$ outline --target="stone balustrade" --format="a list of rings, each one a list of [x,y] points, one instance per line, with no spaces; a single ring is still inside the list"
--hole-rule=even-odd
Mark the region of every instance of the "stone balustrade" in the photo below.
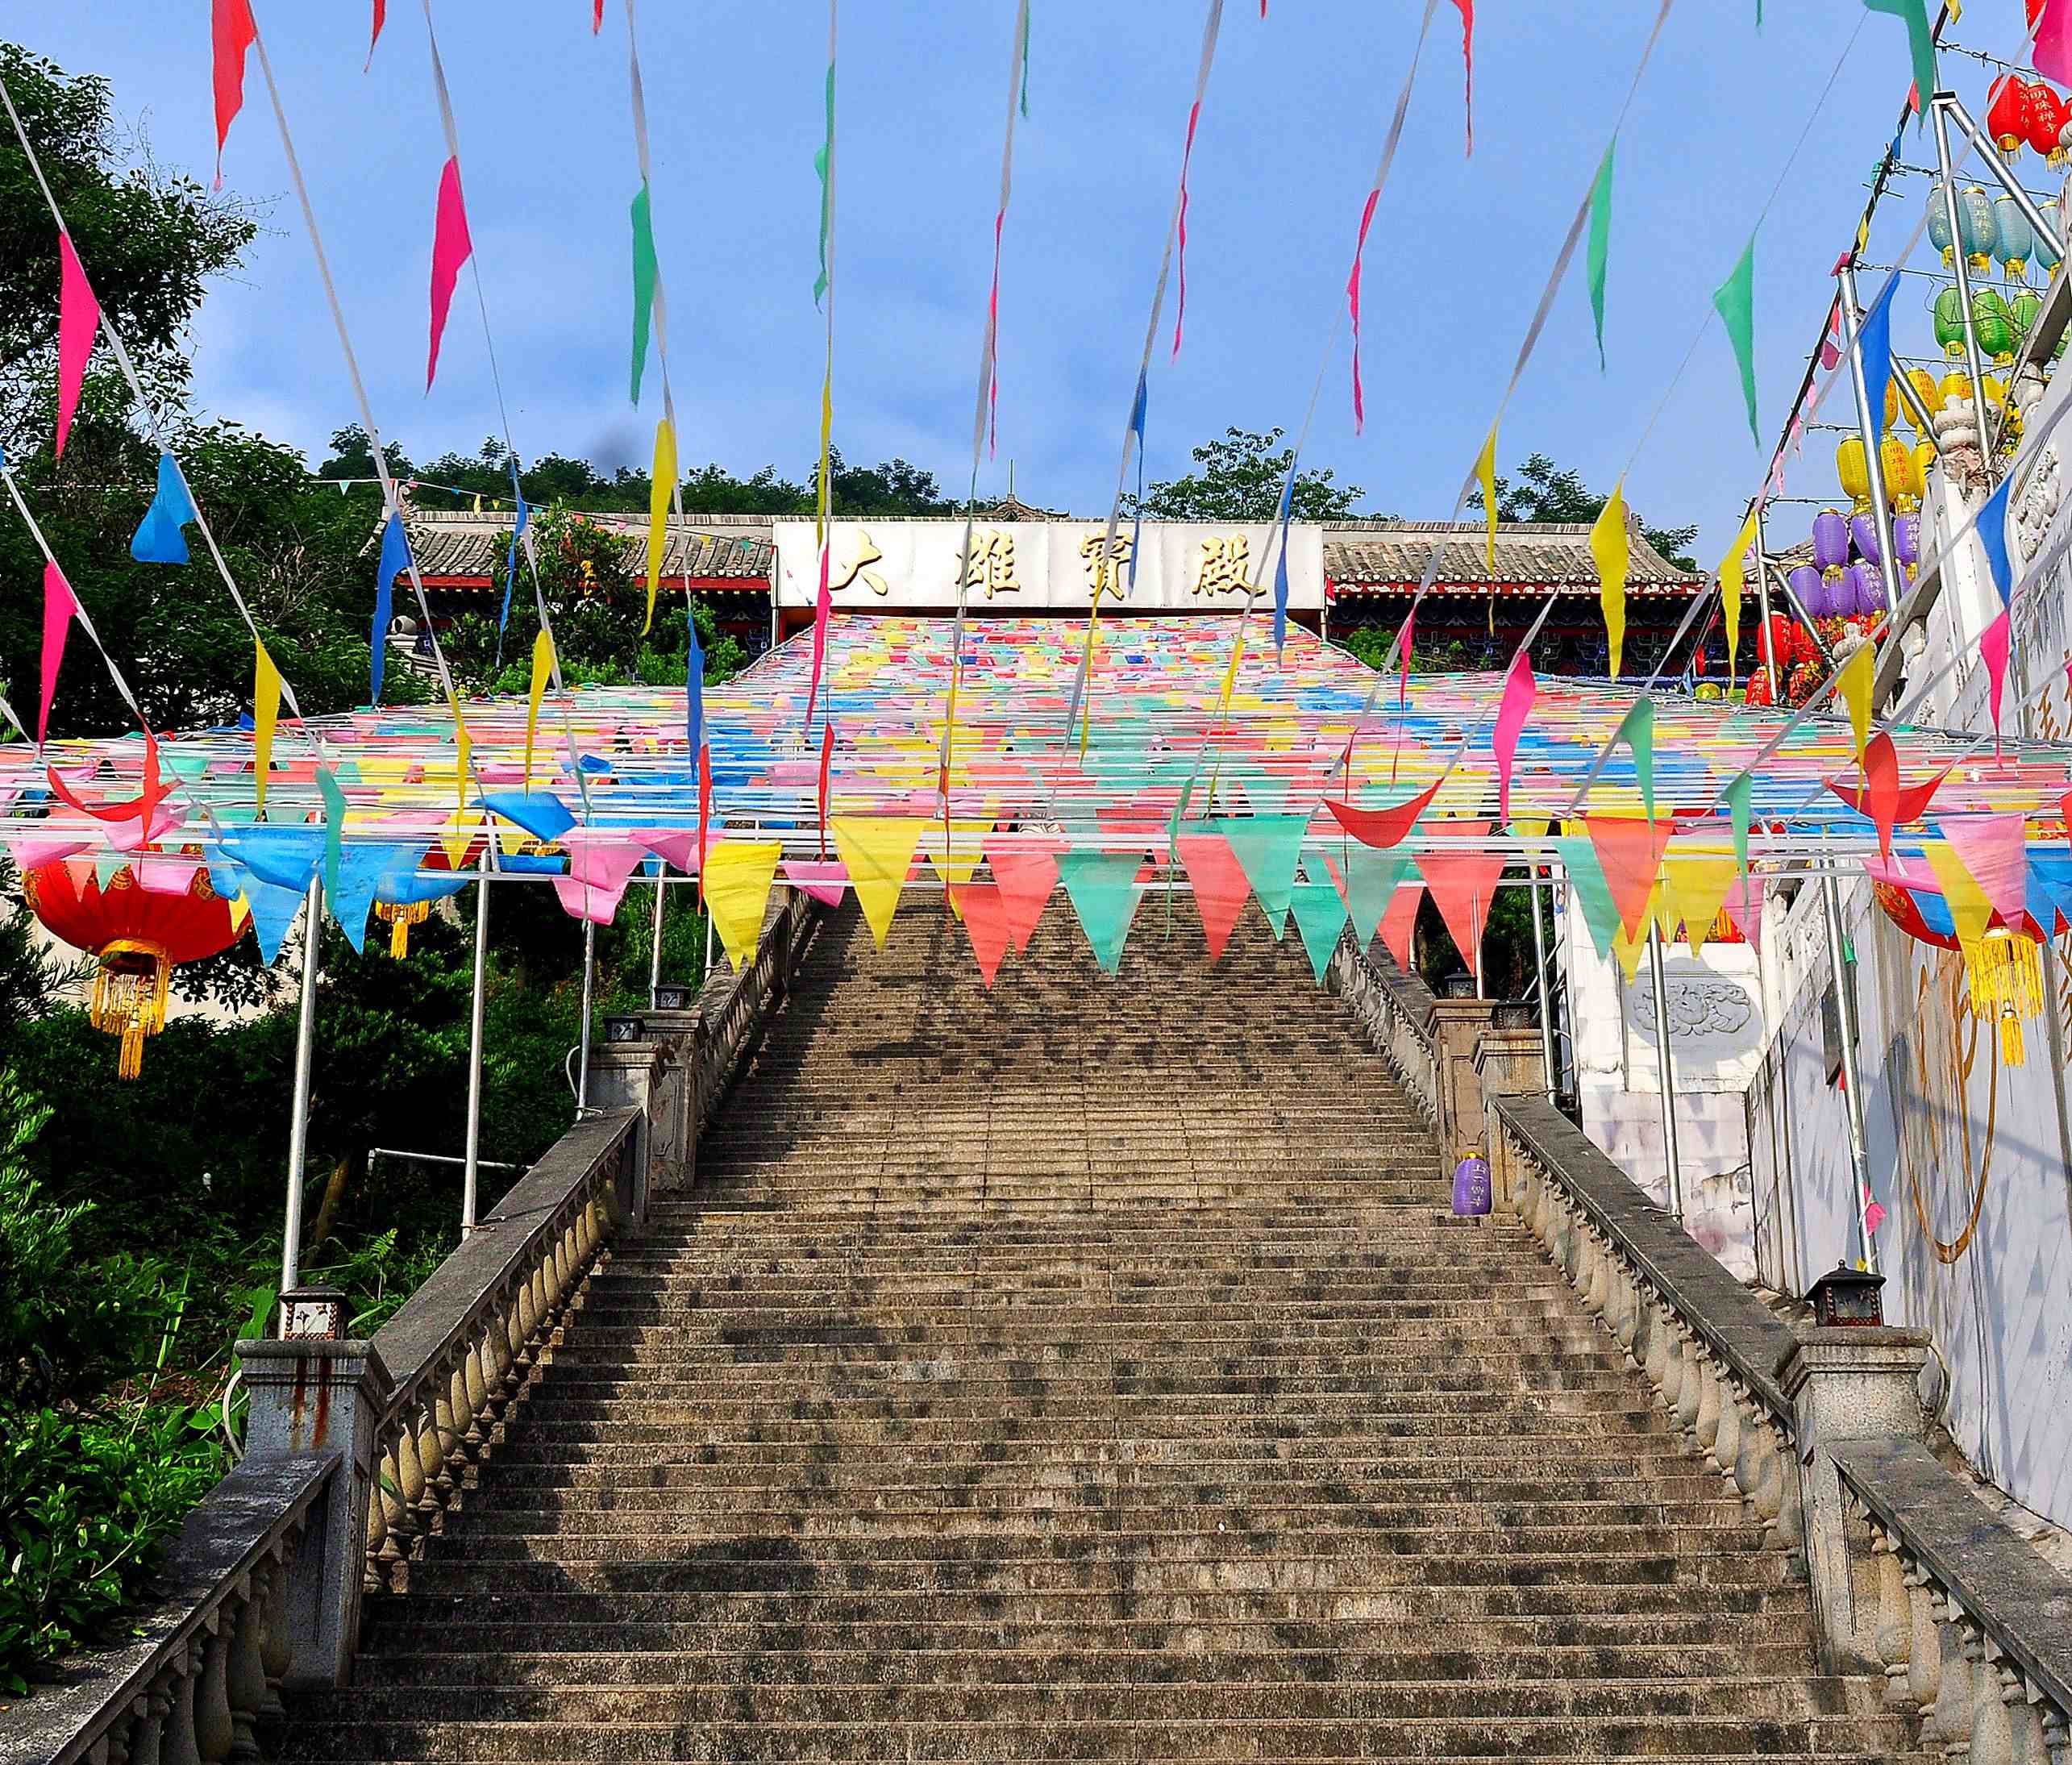
[[[1872,1584],[1859,1631],[1887,1679],[1888,1705],[1919,1716],[1926,1739],[1974,1765],[2064,1765],[2072,1753],[2072,1585],[1981,1505],[1920,1443],[1883,1436],[1837,1439],[1829,1448]]]
[[[299,1455],[240,1465],[195,1509],[163,1559],[156,1602],[136,1617],[134,1641],[70,1664],[57,1686],[42,1688],[0,1721],[0,1762],[10,1765],[204,1765],[268,1756],[284,1721],[281,1691],[297,1666],[292,1592],[297,1577],[306,1574],[316,1517],[338,1472],[336,1455]]]
[[[1371,1043],[1429,1125],[1446,1139],[1442,1109],[1445,1091],[1440,1044],[1433,1030],[1438,1001],[1420,979],[1400,969],[1384,950],[1363,950],[1353,936],[1342,936],[1325,976],[1332,990],[1343,997],[1367,1033]]]

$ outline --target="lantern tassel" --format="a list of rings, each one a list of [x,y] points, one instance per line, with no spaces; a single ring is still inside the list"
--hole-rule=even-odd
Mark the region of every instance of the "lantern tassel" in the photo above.
[[[2037,944],[2029,938],[2001,929],[1962,946],[1974,1017],[1997,1022],[2002,1063],[2012,1068],[2025,1063],[2024,1019],[2037,1015],[2045,1007],[2041,960]]]

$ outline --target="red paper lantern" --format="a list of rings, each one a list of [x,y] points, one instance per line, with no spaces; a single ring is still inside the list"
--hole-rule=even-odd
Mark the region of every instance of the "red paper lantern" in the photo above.
[[[2004,156],[2012,156],[2028,136],[2031,120],[2029,85],[2019,76],[2005,73],[1993,81],[1987,115],[1987,130]]]
[[[1757,635],[1757,653],[1759,660],[1766,663],[1774,656],[1779,665],[1787,665],[1794,652],[1794,624],[1785,614],[1773,613],[1765,626],[1759,626]]]
[[[2028,142],[2036,152],[2049,158],[2059,153],[2060,135],[2069,118],[2066,106],[2049,86],[2039,81],[2028,87],[2026,111]]]
[[[22,880],[23,898],[40,922],[58,938],[98,959],[89,1015],[97,1028],[122,1038],[119,1073],[125,1080],[138,1076],[144,1039],[160,1033],[164,1022],[171,969],[174,964],[198,960],[228,947],[237,935],[229,905],[211,887],[206,867],[198,867],[184,893],[147,892],[127,864],[114,873],[104,888],[97,881],[92,865],[58,861],[27,872]]]
[[[1940,934],[1929,928],[1910,890],[1899,885],[1873,879],[1870,885],[1876,903],[1895,926],[1917,941],[1946,950],[1956,950],[1961,947],[1955,935]]]

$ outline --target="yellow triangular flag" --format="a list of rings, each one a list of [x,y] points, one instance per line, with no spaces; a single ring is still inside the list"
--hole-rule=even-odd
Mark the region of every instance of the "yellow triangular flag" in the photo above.
[[[1853,730],[1855,752],[1860,766],[1865,757],[1870,726],[1874,672],[1874,654],[1872,644],[1864,640],[1841,666],[1837,676],[1837,690],[1847,707]]]
[[[255,788],[257,815],[264,817],[268,789],[272,749],[281,701],[281,676],[263,643],[256,641],[253,697]]]
[[[1961,944],[1970,946],[1983,938],[1994,910],[1990,901],[1955,850],[1945,841],[1939,840],[1926,843],[1924,853],[1941,887]]]
[[[651,473],[650,518],[646,547],[647,594],[646,620],[641,634],[645,636],[651,626],[664,547],[667,518],[677,477],[676,450],[672,424],[667,417],[658,422]]]
[[[458,869],[462,866],[471,839],[467,814],[472,740],[463,718],[456,698],[448,693],[448,705],[454,719],[456,750],[456,802],[451,823],[456,832],[443,839],[441,843],[451,868]]]
[[[472,512],[476,517],[483,513],[482,497],[479,493],[475,494],[473,500]]]
[[[1753,506],[1720,568],[1719,575],[1729,661],[1729,684],[1730,689],[1737,675],[1737,654],[1745,575],[1745,559],[1758,537],[1758,508]]]
[[[952,821],[947,842],[941,822],[930,823],[930,831],[922,843],[922,853],[940,880],[953,889],[960,889],[970,880],[983,856],[982,841],[993,829],[994,821],[988,819]]]
[[[883,949],[909,872],[927,823],[915,817],[835,817],[829,823],[850,880],[879,947]]]
[[[755,956],[772,885],[782,851],[781,841],[741,841],[727,839],[707,850],[702,868],[704,895],[714,926],[737,972]]]
[[[1621,478],[1592,527],[1588,543],[1600,577],[1600,601],[1609,644],[1610,673],[1615,679],[1621,672],[1626,623],[1626,585],[1630,564],[1630,543]]]
[[[1495,481],[1495,454],[1498,434],[1498,426],[1493,423],[1475,466],[1483,492],[1487,533],[1486,550],[1487,569],[1492,585],[1496,576],[1496,537],[1498,518],[1497,497]]]
[[[1732,849],[1675,854],[1667,858],[1665,867],[1665,894],[1670,904],[1672,922],[1680,918],[1694,956],[1700,952],[1738,872],[1737,862]]]
[[[524,766],[524,789],[529,793],[535,751],[537,718],[544,690],[551,677],[554,658],[554,647],[547,631],[543,626],[536,635],[533,649],[528,714],[526,728]]]

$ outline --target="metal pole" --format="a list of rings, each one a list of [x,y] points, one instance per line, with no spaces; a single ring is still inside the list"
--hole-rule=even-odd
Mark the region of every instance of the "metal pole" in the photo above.
[[[281,1287],[284,1294],[299,1286],[299,1251],[302,1226],[302,1208],[323,905],[323,887],[320,872],[311,878],[306,896],[284,1228]]]
[[[1769,565],[1769,572],[1793,610],[1823,659],[1831,665],[1833,660],[1833,653],[1819,632],[1814,621],[1782,572],[1778,571],[1773,560]]]
[[[705,926],[704,976],[709,976],[713,968],[714,957],[714,927],[709,907],[705,909]]]
[[[2057,250],[2061,258],[2065,255],[2065,239],[2059,226],[2051,223],[2027,191],[2008,173],[1992,144],[1955,94],[1946,91],[1937,93],[1934,101],[1938,110],[1945,110],[1955,116],[1991,177],[2016,204],[2034,231]]]
[[[1941,195],[1965,330],[1965,341],[1979,429],[1983,468],[1989,489],[1993,482],[1993,438],[1987,401],[1984,366],[1978,341],[1970,273],[1964,248],[1946,113],[1940,104],[1930,103],[1937,154]]]
[[[1897,609],[1903,593],[1895,552],[1891,510],[1887,502],[1878,436],[1874,426],[1882,421],[1882,410],[1874,414],[1870,402],[1859,329],[1860,314],[1853,260],[1845,260],[1839,272],[1842,293],[1840,310],[1844,319],[1851,377],[1858,407],[1859,433],[1866,454],[1866,476],[1874,522],[1880,537],[1879,568],[1886,589],[1887,610]],[[1887,364],[1888,376],[1892,373],[1889,360]]]
[[[481,1116],[485,1045],[484,1029],[487,934],[490,892],[488,880],[489,841],[485,839],[484,850],[478,861],[479,873],[476,892],[476,922],[473,955],[467,1117],[464,1149],[461,1230],[464,1239],[472,1234],[476,1222]]]
[[[1773,706],[1780,701],[1782,688],[1771,640],[1771,602],[1769,589],[1769,568],[1763,500],[1758,495],[1754,507],[1757,535],[1757,579],[1762,636],[1761,647]]]
[[[1857,1026],[1854,998],[1850,992],[1838,885],[1832,871],[1821,881],[1831,970],[1834,979],[1843,1083],[1845,1089],[1845,1113],[1862,1266],[1870,1272],[1877,1272],[1877,1257],[1866,1216],[1870,1201],[1865,1133],[1856,1051]]]
[[[596,922],[585,919],[584,964],[580,1002],[581,1020],[580,1036],[576,1104],[579,1115],[587,1109],[589,1057],[590,1053],[595,972]]]
[[[651,951],[650,982],[650,1004],[652,1008],[655,990],[659,987],[661,968],[664,929],[666,870],[662,860],[657,858],[655,882],[655,896]]]
[[[1532,879],[1530,897],[1539,1005],[1540,1035],[1546,1098],[1551,1105],[1558,1101],[1558,1085],[1553,1026],[1551,993],[1547,976],[1548,961],[1546,938],[1541,916],[1540,866],[1536,863],[1529,868]],[[1550,872],[1547,885],[1550,905],[1553,884]]]
[[[1657,1061],[1665,1145],[1669,1213],[1680,1223],[1684,1212],[1679,1141],[1676,1119],[1666,981],[1659,927],[1651,918],[1649,930],[1649,950],[1657,1034]]]

